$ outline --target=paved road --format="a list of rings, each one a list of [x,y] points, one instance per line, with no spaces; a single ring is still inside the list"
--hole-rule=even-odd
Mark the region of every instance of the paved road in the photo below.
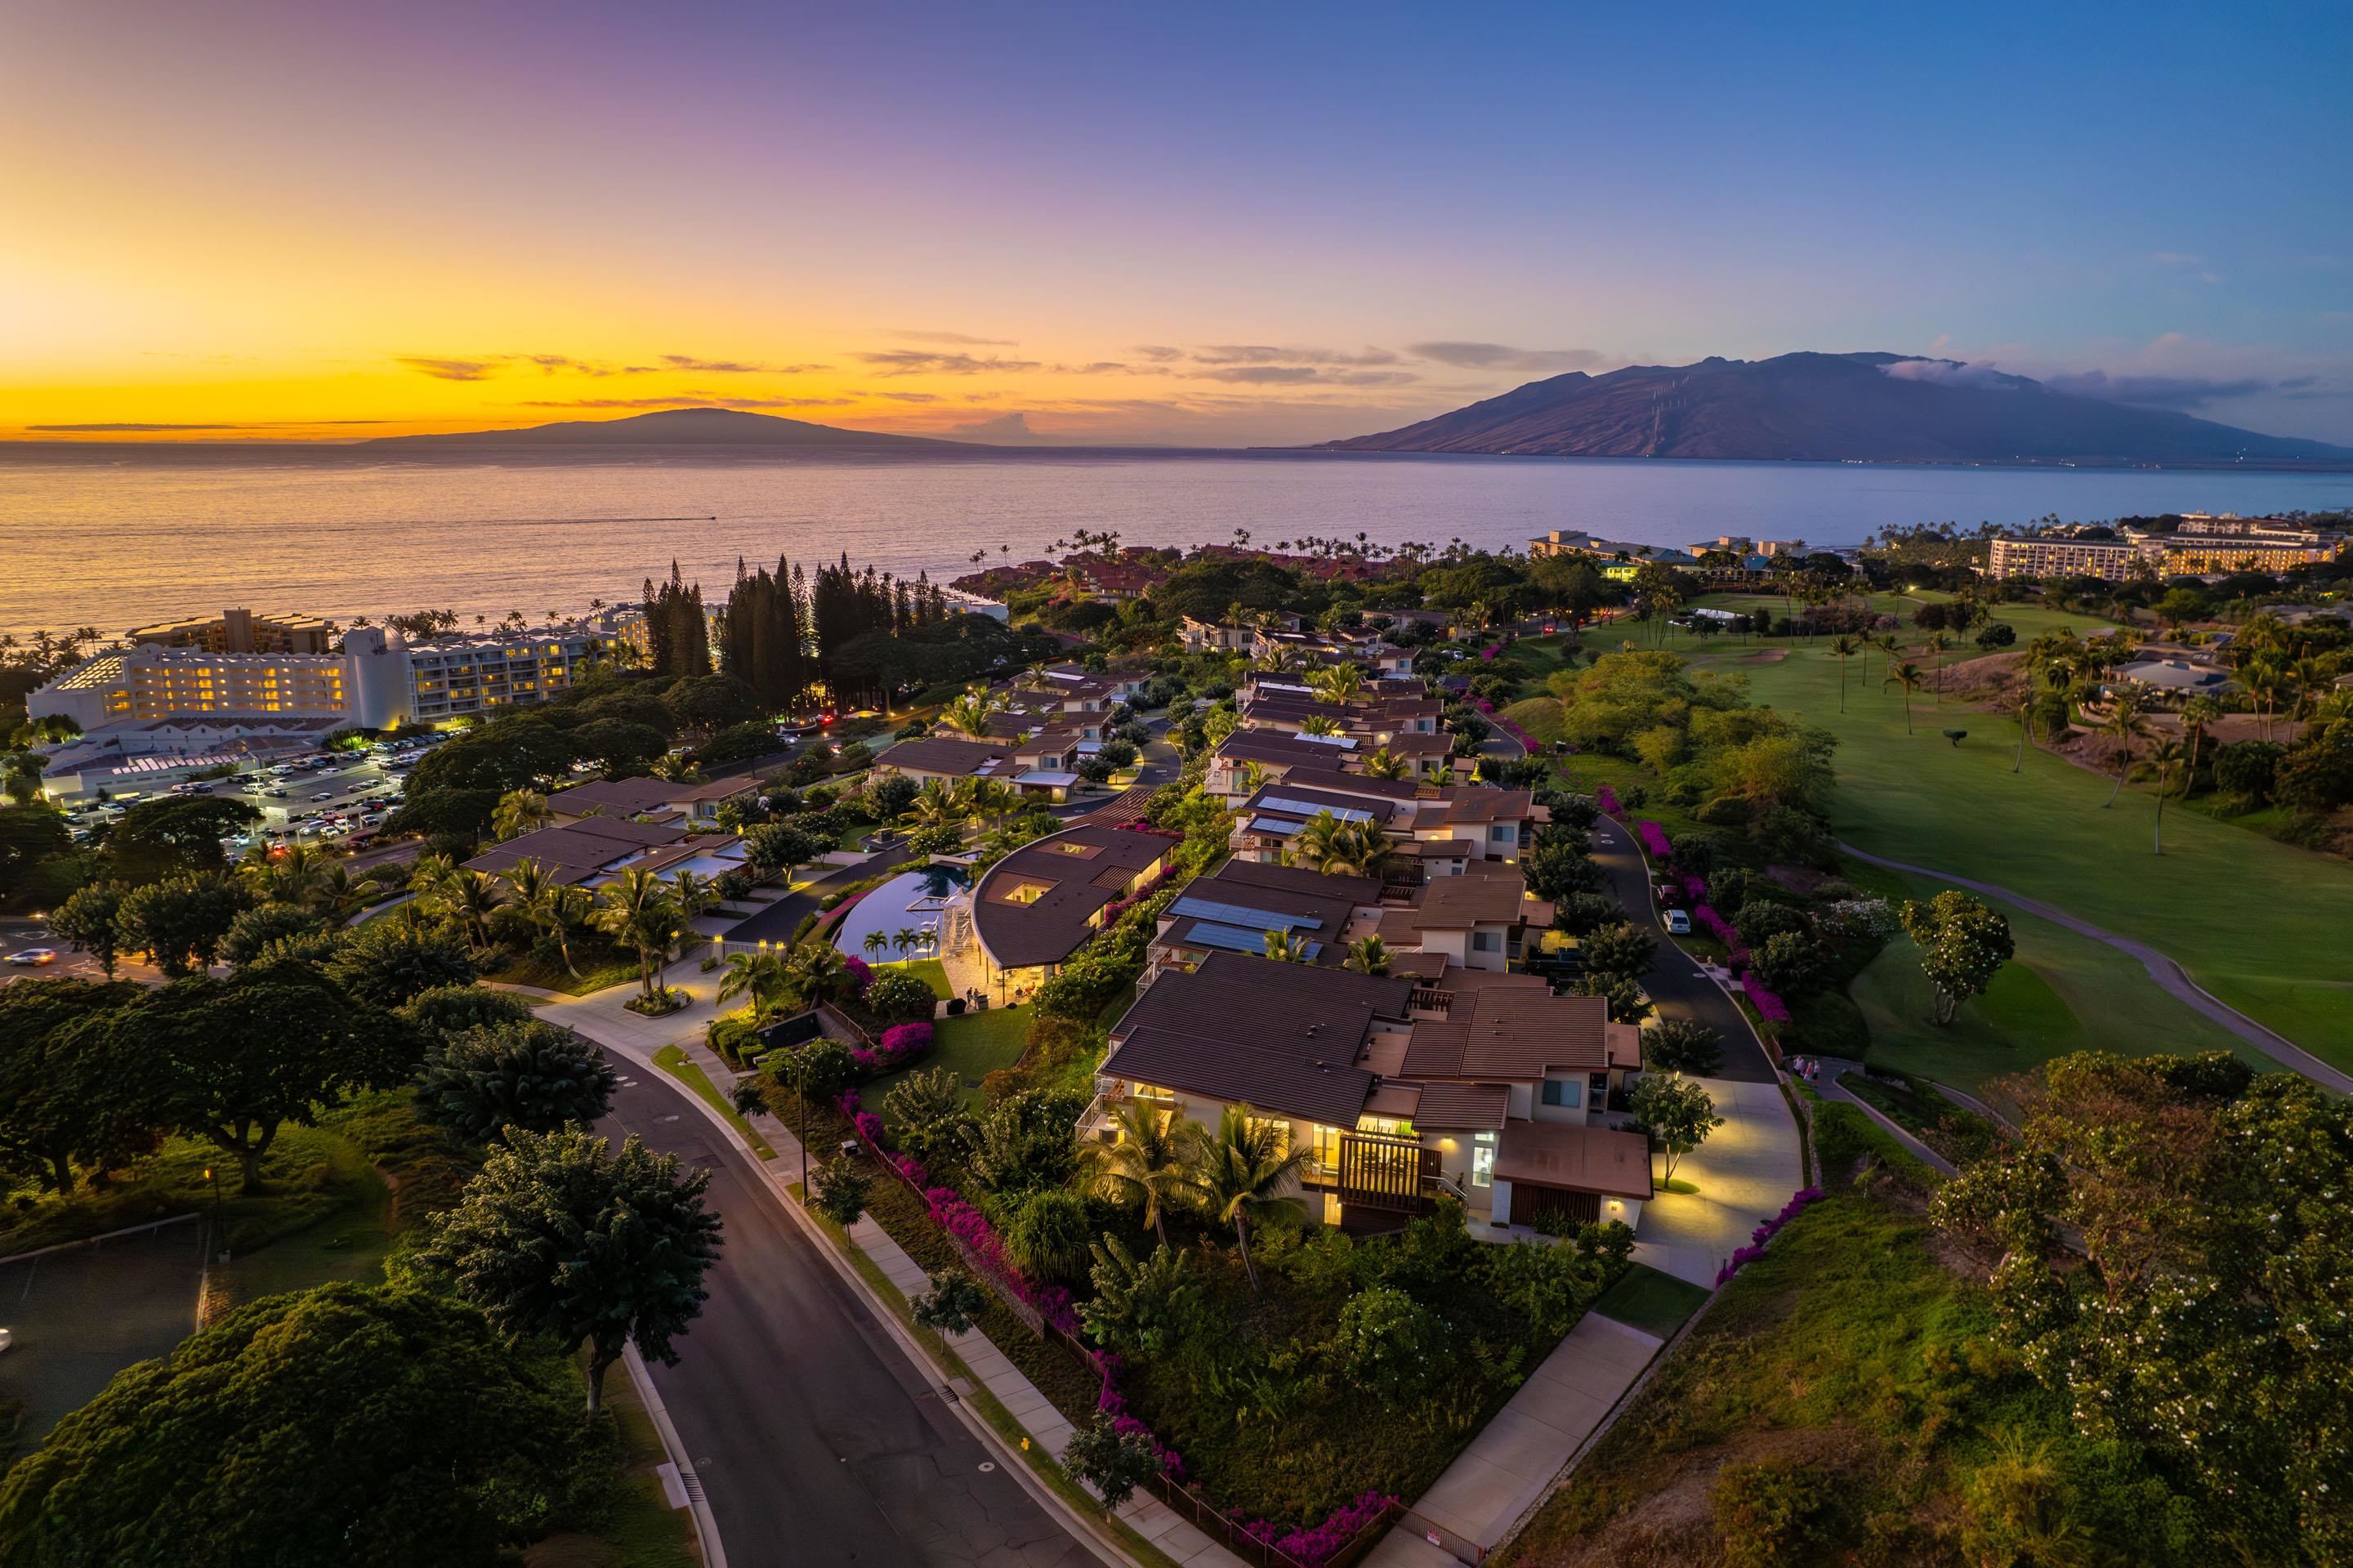
[[[679,1346],[680,1365],[649,1370],[708,1497],[731,1568],[1095,1568],[1098,1559],[1061,1529],[942,1403],[767,1189],[762,1178],[660,1075],[617,1059],[626,1083],[600,1132],[639,1135],[649,1146],[713,1171],[709,1200],[725,1221],[724,1251],[708,1280],[712,1298]]]
[[[1665,932],[1659,919],[1648,871],[1630,828],[1605,815],[1594,828],[1592,858],[1606,873],[1610,892],[1635,925],[1651,929],[1659,938],[1656,957],[1641,981],[1662,1017],[1694,1019],[1715,1030],[1723,1041],[1725,1060],[1712,1076],[1753,1083],[1775,1083],[1776,1075],[1744,1012]]]
[[[1874,855],[1841,842],[1841,851],[1868,863],[1936,879],[2005,902],[2045,920],[2122,951],[2141,963],[2154,984],[2239,1036],[2282,1065],[2339,1095],[2353,1095],[2353,1077],[2254,1020],[2217,1000],[2194,983],[2177,961],[2157,948],[2092,925],[2054,906],[2020,895],[2001,886]]]

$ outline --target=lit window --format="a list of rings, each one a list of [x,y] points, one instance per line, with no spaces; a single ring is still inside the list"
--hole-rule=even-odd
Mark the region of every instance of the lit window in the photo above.
[[[1472,1187],[1482,1188],[1493,1186],[1493,1171],[1500,1135],[1491,1130],[1476,1133],[1473,1141],[1471,1179]]]
[[[1027,906],[1034,904],[1050,890],[1052,885],[1032,882],[1023,882],[1007,890],[1002,895],[1003,900]]]

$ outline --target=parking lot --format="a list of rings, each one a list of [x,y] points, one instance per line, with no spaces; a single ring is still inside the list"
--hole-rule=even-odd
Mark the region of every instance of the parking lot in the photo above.
[[[173,793],[206,795],[249,803],[264,814],[252,837],[240,840],[231,847],[240,849],[256,839],[267,843],[343,843],[375,831],[401,801],[403,780],[424,747],[420,745],[402,753],[336,753],[258,768],[236,778],[206,781],[175,789],[167,787],[140,795],[137,799],[168,798]],[[117,820],[129,799],[121,796],[107,803],[85,802],[68,810],[76,837],[87,837],[94,827]]]

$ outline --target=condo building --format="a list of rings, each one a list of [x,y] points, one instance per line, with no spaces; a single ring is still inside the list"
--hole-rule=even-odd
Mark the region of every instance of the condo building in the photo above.
[[[326,623],[305,617],[258,617],[237,609],[213,620],[176,622],[133,631],[131,645],[93,655],[30,694],[26,706],[31,716],[69,715],[89,734],[114,726],[201,718],[221,725],[247,717],[259,724],[288,718],[332,718],[349,727],[387,730],[543,702],[570,686],[586,663],[624,654],[642,641],[642,616],[631,607],[535,630],[438,635],[411,641],[396,629],[360,626],[342,634],[340,652],[326,651]]]

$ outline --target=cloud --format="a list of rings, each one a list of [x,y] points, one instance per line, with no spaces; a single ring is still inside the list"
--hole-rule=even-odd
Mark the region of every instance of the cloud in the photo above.
[[[1441,341],[1409,344],[1407,351],[1418,356],[1462,369],[1560,372],[1589,368],[1605,361],[1605,355],[1592,349],[1527,349],[1490,343]]]
[[[1134,375],[1159,374],[1155,366],[1134,366],[1122,361],[1096,361],[1076,365],[1056,365],[1051,367],[1055,373],[1085,376],[1122,374]]]
[[[942,401],[940,395],[929,393],[911,392],[884,392],[878,395],[882,397],[909,404],[925,404]]]
[[[1215,344],[1198,347],[1191,356],[1198,363],[1211,365],[1366,366],[1396,365],[1400,357],[1391,351],[1369,347],[1358,354],[1315,347],[1284,347],[1258,344]]]
[[[107,422],[101,423],[54,424],[36,424],[24,427],[27,431],[52,433],[146,433],[237,429],[248,428],[240,425],[219,423],[177,423]]]
[[[1261,365],[1231,365],[1190,373],[1192,378],[1259,386],[1394,387],[1416,382],[1420,378],[1408,371],[1335,370],[1311,366]]]
[[[1185,355],[1182,349],[1167,345],[1144,344],[1132,348],[1130,352],[1143,358],[1159,363],[1167,363],[1182,359]]]
[[[2216,400],[2242,397],[2267,392],[2291,389],[2288,383],[2253,377],[2222,378],[2207,376],[2121,374],[2112,376],[2101,369],[2048,377],[2043,384],[2052,390],[2070,395],[2140,407],[2186,410],[2200,408]],[[2313,378],[2304,377],[2297,379],[2308,387]]]
[[[1893,379],[1989,390],[2012,391],[2027,389],[2024,378],[1998,370],[1991,363],[1974,363],[1937,358],[1900,360],[1881,366],[1883,373]]]
[[[398,356],[396,362],[419,373],[438,379],[466,382],[482,381],[494,374],[503,362],[503,356],[488,359],[465,359],[410,356]]]
[[[970,375],[1031,372],[1043,367],[1037,362],[978,357],[962,354],[931,354],[908,349],[860,354],[856,357],[883,376],[923,374]]]
[[[976,336],[954,332],[914,329],[887,329],[885,335],[909,341],[967,347],[1009,347],[1018,345],[1016,341]]]
[[[848,397],[715,397],[692,393],[668,397],[618,397],[524,401],[521,407],[559,409],[625,409],[646,410],[679,408],[721,408],[739,409],[844,407],[856,401]]]
[[[821,364],[778,365],[731,360],[708,360],[682,355],[668,354],[660,357],[670,369],[719,374],[768,374],[789,375],[826,371],[834,367]]]
[[[1027,425],[1027,414],[1014,411],[983,420],[950,427],[946,433],[954,437],[1006,444],[1035,441],[1044,439]]]

